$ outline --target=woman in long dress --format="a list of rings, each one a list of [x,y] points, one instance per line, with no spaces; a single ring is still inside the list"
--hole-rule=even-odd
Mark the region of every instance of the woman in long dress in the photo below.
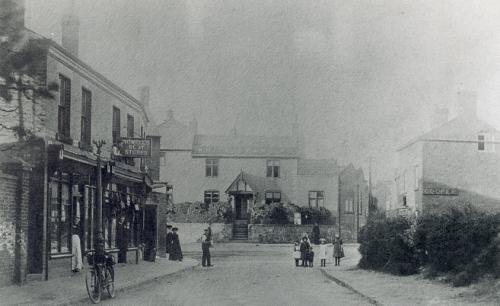
[[[342,245],[343,244],[342,240],[337,233],[333,242],[333,256],[335,260],[335,266],[340,266],[340,260],[343,256],[344,258],[344,253]]]
[[[171,252],[169,258],[171,260],[175,260],[182,261],[183,257],[179,239],[177,232],[178,229],[174,227],[173,229],[172,238]]]

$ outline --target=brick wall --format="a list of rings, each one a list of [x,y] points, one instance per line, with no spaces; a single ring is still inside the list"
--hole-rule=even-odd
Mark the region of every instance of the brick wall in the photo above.
[[[28,172],[21,171],[17,171],[18,176],[11,175],[0,171],[0,268],[0,286],[3,286],[26,281],[27,255],[28,212],[28,205],[29,177]],[[22,197],[22,202],[20,206],[15,205],[18,191]],[[18,238],[16,242],[16,226],[19,226],[17,233]],[[20,219],[16,221],[16,214],[19,214]]]

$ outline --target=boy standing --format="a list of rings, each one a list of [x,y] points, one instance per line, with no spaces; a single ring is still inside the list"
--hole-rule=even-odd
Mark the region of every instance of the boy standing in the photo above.
[[[205,228],[204,234],[203,234],[201,239],[202,245],[202,266],[205,267],[210,267],[211,265],[210,248],[212,245],[212,243],[209,236],[209,230]]]

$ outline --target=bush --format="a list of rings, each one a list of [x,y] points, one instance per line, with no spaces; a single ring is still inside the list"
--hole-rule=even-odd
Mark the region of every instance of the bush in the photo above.
[[[323,207],[299,207],[298,210],[301,214],[301,220],[302,224],[312,224],[316,223],[321,224],[331,225],[335,224],[335,219],[332,215],[331,211]]]
[[[173,205],[169,217],[170,221],[176,222],[199,223],[220,223],[218,222],[231,223],[234,219],[234,214],[231,205],[227,202],[223,202],[211,203],[208,205],[203,202],[195,202],[193,203],[187,202]]]
[[[400,216],[393,218],[385,218],[381,217],[370,218],[365,226],[361,229],[359,237],[360,245],[359,250],[362,256],[359,263],[359,268],[377,270],[387,272],[398,275],[407,275],[416,273],[419,267],[414,245],[412,232],[414,229],[411,219]]]
[[[500,215],[493,215],[482,212],[469,205],[461,208],[453,207],[439,215],[425,215],[418,220],[416,236],[416,242],[422,264],[428,267],[430,273],[452,273],[452,283],[457,286],[470,284],[481,275],[495,270],[497,264],[496,255],[498,251],[498,245],[495,241],[500,225]]]
[[[424,215],[417,219],[406,216],[400,216],[392,218],[386,218],[382,215],[372,216],[361,230],[359,239],[361,244],[359,249],[362,257],[359,263],[360,268],[377,270],[402,275],[416,273],[419,268],[423,268],[429,276],[446,273],[454,286],[468,285],[483,275],[490,274],[496,277],[500,277],[500,259],[499,255],[500,239],[500,214],[492,215],[475,209],[469,205],[464,207],[452,207],[438,215]]]
[[[271,203],[256,208],[252,210],[251,215],[253,223],[262,224],[293,224],[293,216],[296,208],[293,204],[275,203]]]

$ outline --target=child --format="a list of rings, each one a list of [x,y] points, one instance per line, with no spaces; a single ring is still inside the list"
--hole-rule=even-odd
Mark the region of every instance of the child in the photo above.
[[[310,252],[309,250],[308,257],[309,267],[313,267],[314,257],[314,253],[312,245],[310,247]]]
[[[321,238],[320,241],[319,258],[321,262],[321,267],[326,267],[327,249],[326,240],[323,238]]]
[[[300,245],[300,249],[302,262],[302,267],[307,267],[308,265],[308,256],[310,245],[308,241],[307,237],[303,237]]]
[[[300,245],[298,241],[296,241],[294,245],[294,251],[293,253],[295,261],[295,266],[298,267],[299,265],[299,261],[301,257]]]

